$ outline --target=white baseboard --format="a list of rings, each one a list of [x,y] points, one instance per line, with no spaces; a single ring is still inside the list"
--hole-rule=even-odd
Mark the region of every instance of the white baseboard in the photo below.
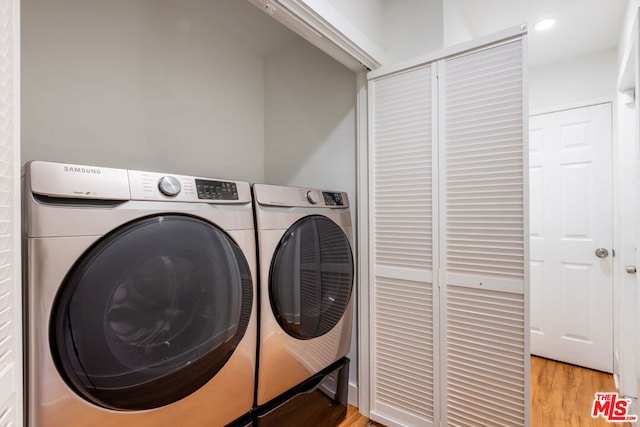
[[[638,399],[636,398],[631,398],[631,404],[628,413],[632,415],[639,415],[638,410]],[[640,424],[637,422],[631,423],[633,427],[634,426],[638,426]]]
[[[357,384],[350,382],[349,381],[348,398],[348,404],[355,407],[358,407],[358,388]]]

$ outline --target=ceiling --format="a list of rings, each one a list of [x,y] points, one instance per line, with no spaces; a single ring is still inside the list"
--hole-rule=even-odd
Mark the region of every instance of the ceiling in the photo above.
[[[442,0],[456,3],[461,16],[474,38],[525,23],[530,24],[529,39],[529,64],[534,67],[592,53],[606,51],[617,47],[623,26],[628,0]],[[258,55],[266,55],[288,44],[298,36],[249,1],[225,0],[193,0],[187,1],[173,0],[169,3],[186,11],[192,16],[201,18],[225,29],[235,41],[244,45]],[[557,18],[558,22],[554,28],[542,33],[534,31],[532,27],[535,22],[549,16]]]
[[[524,23],[529,24],[529,61],[532,67],[564,60],[574,57],[617,48],[623,26],[628,0],[456,0],[461,14],[474,38]],[[558,19],[556,26],[546,32],[535,32],[532,25],[544,17],[554,17]]]

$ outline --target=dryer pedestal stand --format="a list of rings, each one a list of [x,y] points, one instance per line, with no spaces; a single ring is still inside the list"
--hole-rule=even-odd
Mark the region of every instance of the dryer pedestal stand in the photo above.
[[[292,389],[255,410],[255,426],[262,427],[304,427],[308,426],[321,427],[335,427],[346,418],[348,389],[349,367],[350,360],[344,357]]]
[[[225,426],[226,427],[253,427],[255,424],[253,415],[253,411],[250,411],[250,412],[241,417]]]

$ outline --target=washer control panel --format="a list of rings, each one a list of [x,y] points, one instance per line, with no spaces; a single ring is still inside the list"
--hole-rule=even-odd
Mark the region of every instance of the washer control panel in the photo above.
[[[169,200],[179,202],[231,203],[246,203],[251,201],[251,196],[249,184],[241,181],[227,181],[198,177],[178,175],[169,175],[152,172],[128,170],[131,200]]]
[[[320,195],[318,191],[309,190],[308,192],[307,190],[306,197],[307,199],[310,203],[315,205],[316,204],[320,201]]]
[[[30,161],[25,166],[25,173],[28,177],[28,184],[32,193],[41,196],[64,198],[86,199],[188,202],[215,204],[245,204],[253,202],[249,182],[142,171],[40,161]]]
[[[170,197],[174,197],[178,195],[181,190],[181,186],[180,181],[176,178],[172,176],[163,176],[158,183],[158,189],[165,195]]]
[[[235,182],[213,181],[214,180],[195,179],[198,199],[213,200],[231,200],[238,201],[238,190]]]

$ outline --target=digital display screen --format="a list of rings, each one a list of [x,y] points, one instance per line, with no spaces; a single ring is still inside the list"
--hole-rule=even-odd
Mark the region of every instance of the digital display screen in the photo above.
[[[343,206],[344,204],[342,193],[323,192],[323,196],[325,203],[325,205],[330,206]]]
[[[195,179],[196,184],[198,199],[219,200],[238,200],[237,185],[233,182],[226,182]]]

